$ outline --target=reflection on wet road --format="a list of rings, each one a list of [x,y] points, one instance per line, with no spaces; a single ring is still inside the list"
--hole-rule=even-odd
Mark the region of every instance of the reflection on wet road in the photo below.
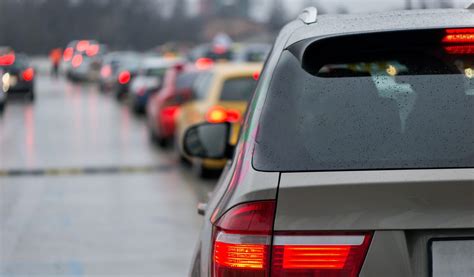
[[[37,81],[37,101],[33,104],[21,101],[10,102],[3,117],[0,118],[0,172],[14,170],[24,173],[11,176],[0,176],[0,276],[105,276],[186,276],[201,222],[195,208],[198,202],[206,200],[208,193],[213,189],[214,181],[203,181],[196,178],[189,170],[179,166],[173,151],[161,151],[150,145],[143,120],[132,115],[126,106],[117,103],[113,97],[99,93],[93,85],[76,85],[42,76]]]

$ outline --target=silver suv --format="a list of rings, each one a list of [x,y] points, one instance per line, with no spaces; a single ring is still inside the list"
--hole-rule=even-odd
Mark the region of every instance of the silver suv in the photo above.
[[[205,124],[191,127],[184,137],[183,148],[191,156],[199,158],[231,158],[209,203],[201,207],[205,220],[191,272],[191,276],[300,276],[421,277],[474,276],[474,16],[473,10],[428,10],[387,12],[367,15],[337,15],[317,16],[317,9],[308,9],[296,20],[288,24],[281,32],[268,59],[243,127],[238,145],[234,148],[229,146],[230,124]]]

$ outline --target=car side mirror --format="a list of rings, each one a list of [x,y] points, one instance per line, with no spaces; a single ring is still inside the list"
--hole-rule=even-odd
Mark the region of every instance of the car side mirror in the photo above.
[[[185,133],[183,141],[183,149],[186,155],[197,158],[210,159],[223,159],[230,158],[233,147],[229,145],[230,134],[231,132],[231,127],[230,123],[220,123],[218,124],[204,123],[190,127]]]

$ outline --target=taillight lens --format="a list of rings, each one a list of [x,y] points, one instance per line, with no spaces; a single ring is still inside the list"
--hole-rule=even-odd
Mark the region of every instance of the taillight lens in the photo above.
[[[33,68],[28,68],[22,72],[22,76],[23,80],[28,81],[28,82],[33,80],[34,78],[35,73]]]
[[[68,62],[72,60],[74,53],[74,49],[70,47],[64,50],[63,56],[63,60],[66,62]]]
[[[118,82],[123,85],[124,85],[130,82],[131,78],[131,73],[128,71],[124,71],[120,73],[118,77]]]
[[[81,54],[77,54],[72,58],[72,62],[71,63],[74,68],[76,68],[80,67],[83,61],[83,56]]]
[[[90,45],[90,42],[86,40],[81,40],[83,41],[79,41],[76,46],[76,50],[82,52],[86,51]]]
[[[262,201],[241,204],[231,209],[218,220],[215,226],[213,244],[212,271],[214,277],[232,276],[251,277],[269,276],[269,269],[271,237],[275,210],[275,201]]]
[[[11,52],[2,56],[0,56],[0,66],[10,66],[14,64],[16,59],[15,53],[12,50]]]
[[[240,118],[241,120],[241,115],[239,111],[234,109],[226,109],[222,107],[218,106],[212,108],[207,112],[206,116],[206,120],[210,123],[222,123],[227,122],[234,123],[239,122]]]
[[[275,213],[275,201],[248,202],[234,207],[224,214],[215,224],[213,234],[212,277],[234,276],[249,277],[259,277],[274,276],[278,277],[287,276],[312,277],[355,277],[359,275],[372,238],[372,233],[341,233],[277,232],[273,232],[273,225]]]
[[[272,276],[303,276],[334,277],[354,277],[358,276],[365,258],[371,239],[371,234],[343,235],[301,235],[297,234],[293,235],[289,234],[281,235],[276,234],[274,238],[272,261]]]
[[[96,56],[99,52],[100,50],[100,46],[96,44],[92,44],[88,46],[86,50],[86,55],[90,57],[92,57]]]
[[[208,58],[200,58],[196,60],[195,65],[198,70],[203,70],[208,69],[213,66],[214,62],[212,59]]]
[[[446,34],[442,41],[445,43],[474,43],[474,28],[467,28],[463,29],[448,29],[446,30]]]

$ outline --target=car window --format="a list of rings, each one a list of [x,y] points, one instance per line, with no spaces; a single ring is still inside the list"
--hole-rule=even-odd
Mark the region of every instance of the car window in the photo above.
[[[163,78],[165,74],[167,69],[165,68],[147,68],[145,71],[145,76],[154,77],[158,77]]]
[[[314,68],[312,74],[302,69],[300,62],[288,51],[284,51],[274,75],[260,123],[254,165],[258,170],[295,171],[381,169],[426,168],[458,168],[474,166],[474,63],[472,57],[454,49],[451,54],[447,48],[425,49],[420,50],[380,53],[351,58],[346,62],[340,59],[326,62]]]
[[[213,74],[209,72],[205,72],[200,74],[195,83],[193,90],[193,99],[198,100],[204,99],[208,96],[210,87],[211,87],[212,82],[213,78]]]
[[[223,101],[250,101],[255,89],[257,82],[253,77],[245,77],[243,78],[235,78],[229,79],[225,81],[221,92],[220,99]]]
[[[198,73],[196,72],[190,72],[188,73],[183,73],[178,75],[176,82],[176,88],[179,89],[187,89],[192,87],[198,75]]]

